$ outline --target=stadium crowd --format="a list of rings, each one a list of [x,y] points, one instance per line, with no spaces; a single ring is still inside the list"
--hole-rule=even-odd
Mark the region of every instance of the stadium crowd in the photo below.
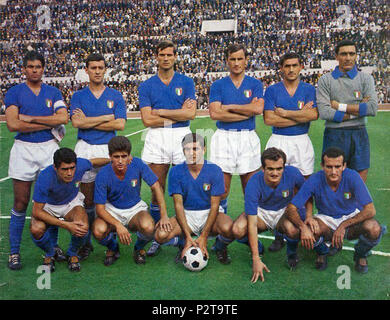
[[[152,74],[157,71],[153,48],[162,36],[173,35],[171,39],[177,44],[179,53],[176,70],[191,75],[195,80],[200,107],[207,105],[208,87],[217,77],[209,73],[226,71],[223,47],[234,41],[245,44],[250,50],[249,72],[270,70],[266,76],[262,77],[265,87],[279,80],[277,63],[280,55],[287,51],[296,51],[304,57],[307,69],[321,69],[321,61],[334,59],[335,43],[346,37],[356,42],[359,49],[358,66],[376,66],[377,70],[373,74],[376,81],[379,99],[383,102],[390,102],[389,85],[389,28],[386,1],[300,1],[288,0],[270,1],[196,0],[110,1],[53,0],[45,1],[10,0],[7,5],[0,8],[0,62],[1,96],[12,84],[11,79],[19,79],[21,75],[21,59],[29,48],[44,53],[46,60],[45,77],[74,77],[78,70],[83,68],[85,58],[89,52],[99,52],[105,55],[110,73],[106,75],[110,85],[123,92],[130,111],[137,110],[137,89],[140,80],[139,76]],[[238,18],[238,33],[200,34],[202,20]],[[46,4],[50,10],[50,29],[39,30],[37,9],[41,4]],[[72,92],[85,84],[70,80],[57,85],[63,92],[68,102]],[[320,71],[313,71],[304,79],[315,85],[320,75]]]

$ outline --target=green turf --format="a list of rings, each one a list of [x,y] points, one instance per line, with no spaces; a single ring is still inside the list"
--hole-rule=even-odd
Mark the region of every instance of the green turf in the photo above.
[[[147,259],[147,264],[143,266],[135,265],[132,259],[133,244],[129,247],[121,246],[122,257],[112,266],[108,268],[103,266],[104,248],[94,241],[95,250],[87,261],[82,262],[82,271],[76,274],[69,272],[66,263],[58,263],[56,272],[51,276],[51,290],[38,290],[37,285],[38,277],[37,268],[41,261],[42,252],[32,242],[28,231],[29,220],[27,220],[23,235],[22,252],[23,269],[19,272],[11,271],[6,267],[8,252],[8,220],[0,219],[0,299],[133,299],[137,300],[160,299],[223,299],[227,300],[278,299],[378,299],[389,300],[390,288],[390,258],[374,255],[369,258],[370,272],[365,275],[358,274],[353,270],[352,251],[345,251],[329,259],[329,268],[321,273],[314,269],[314,253],[298,248],[301,259],[299,267],[294,273],[287,269],[285,261],[285,250],[273,254],[266,252],[264,261],[271,271],[266,277],[266,282],[251,284],[251,259],[248,247],[235,242],[229,247],[232,264],[226,267],[218,263],[210,249],[212,241],[208,242],[211,258],[206,269],[199,273],[191,273],[181,265],[175,265],[173,261],[177,250],[171,247],[165,247],[158,257]],[[390,157],[390,141],[387,136],[390,113],[380,112],[376,118],[369,119],[368,128],[371,144],[371,155],[372,163],[367,184],[374,199],[378,220],[384,224],[389,224],[390,191],[381,189],[389,189],[390,171],[387,161]],[[9,153],[13,140],[5,125],[1,123],[0,158],[1,156],[0,179],[7,176]],[[234,175],[229,200],[229,214],[235,219],[243,209],[243,198],[239,178]],[[8,215],[13,203],[12,184],[11,179],[0,183],[0,213],[3,217]],[[323,121],[317,121],[312,124],[310,132],[316,155],[320,155],[322,145]],[[199,118],[192,121],[191,130],[197,130],[209,137],[215,129],[215,122],[207,118]],[[337,286],[337,279],[342,275],[337,273],[338,266],[347,265],[351,270],[351,289],[340,290]],[[270,128],[264,125],[261,117],[257,117],[257,130],[264,148],[271,133]],[[143,131],[129,137],[133,145],[133,155],[139,157],[143,146]],[[60,145],[74,148],[76,140],[76,131],[68,124],[66,137]],[[130,134],[144,128],[141,120],[129,120],[122,135]],[[388,233],[374,250],[390,252],[390,237]],[[60,246],[66,249],[70,239],[69,232],[60,229]],[[142,197],[148,204],[150,200],[150,190],[143,183],[142,190]],[[170,217],[174,214],[172,200],[166,195],[167,205]],[[272,240],[263,239],[263,243],[268,247]],[[316,170],[320,169],[318,156],[316,160]],[[346,241],[345,245],[353,247],[352,243]],[[31,206],[27,214],[31,214]]]

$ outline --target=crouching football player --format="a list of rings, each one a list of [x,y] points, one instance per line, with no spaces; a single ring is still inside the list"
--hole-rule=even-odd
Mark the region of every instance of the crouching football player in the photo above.
[[[55,152],[53,157],[54,163],[42,171],[37,180],[34,191],[33,200],[34,201],[30,229],[34,243],[45,252],[45,256],[43,264],[49,266],[51,272],[55,271],[55,264],[54,260],[55,250],[52,242],[50,239],[50,234],[47,230],[49,226],[58,226],[69,230],[72,235],[70,244],[67,252],[68,262],[68,266],[71,271],[80,271],[80,267],[79,258],[77,254],[78,249],[84,244],[88,231],[88,218],[84,208],[84,196],[79,190],[79,184],[84,173],[94,167],[102,166],[108,163],[110,159],[98,158],[89,160],[81,158],[77,158],[75,152],[68,148],[60,148]]]
[[[168,185],[169,193],[173,197],[176,216],[170,219],[172,227],[171,233],[161,229],[156,231],[155,238],[158,243],[164,243],[175,237],[180,236],[179,251],[175,259],[176,263],[181,261],[187,249],[192,246],[199,247],[204,255],[209,256],[207,249],[207,240],[209,235],[218,235],[214,247],[216,251],[217,258],[222,264],[227,264],[231,261],[227,251],[227,245],[234,240],[231,232],[232,222],[231,218],[225,214],[220,206],[220,198],[225,192],[223,172],[217,165],[208,162],[204,159],[205,149],[205,143],[203,137],[194,133],[189,133],[182,139],[182,147],[186,161],[172,168],[170,172]],[[192,235],[197,235],[196,239],[192,239]]]
[[[157,177],[153,172],[141,159],[131,156],[131,143],[126,137],[122,136],[112,137],[108,144],[109,154],[111,162],[100,170],[96,178],[94,200],[98,217],[95,221],[92,228],[94,236],[100,243],[108,248],[104,262],[106,266],[112,265],[120,256],[119,245],[116,239],[116,234],[123,245],[130,245],[131,241],[131,236],[129,231],[137,231],[138,238],[134,246],[134,250],[133,257],[136,264],[145,264],[146,253],[143,248],[147,243],[153,239],[155,224],[153,219],[149,213],[147,204],[140,198],[141,184],[142,179],[149,185],[157,200],[161,213],[161,218],[156,227],[161,228],[169,232],[171,227],[167,214],[164,196]]]

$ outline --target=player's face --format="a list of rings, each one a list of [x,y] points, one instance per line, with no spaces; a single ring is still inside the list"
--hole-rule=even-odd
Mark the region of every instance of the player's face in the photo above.
[[[159,69],[164,71],[168,71],[173,69],[177,58],[177,54],[174,53],[174,48],[172,47],[168,47],[164,49],[159,51],[157,55],[157,61]]]
[[[289,81],[294,81],[298,78],[303,67],[300,63],[298,58],[292,58],[294,59],[289,59],[285,60],[282,67],[281,66],[281,71],[283,79]]]
[[[23,68],[26,79],[28,82],[37,83],[41,81],[43,75],[44,69],[40,60],[33,60],[31,61],[27,61],[27,65]]]
[[[99,84],[103,83],[104,79],[104,75],[106,71],[105,63],[102,59],[101,61],[90,61],[87,68],[86,67],[86,71],[89,77],[89,81],[95,84]]]
[[[243,50],[242,49],[236,52],[230,53],[227,59],[227,63],[229,70],[231,74],[236,76],[241,75],[244,73],[247,65],[248,60],[245,56],[245,54]]]
[[[110,156],[112,166],[115,172],[125,172],[127,169],[127,165],[130,163],[131,159],[131,155],[124,151],[118,151],[116,152],[115,152],[111,155]]]
[[[264,177],[266,184],[272,186],[276,186],[280,183],[284,170],[284,166],[283,159],[281,158],[276,161],[265,159]]]
[[[68,183],[72,181],[74,177],[76,169],[76,165],[74,162],[70,163],[66,163],[62,162],[59,167],[60,168],[55,168],[55,169],[60,180],[66,182],[64,183]]]
[[[357,55],[355,46],[351,45],[352,46],[344,46],[339,48],[339,51],[337,55],[336,53],[336,59],[338,62],[340,71],[345,72],[347,72],[351,70],[355,65],[357,59]]]
[[[330,184],[336,184],[340,182],[342,177],[342,173],[345,169],[346,167],[346,163],[343,163],[343,156],[340,156],[336,158],[328,158],[326,155],[324,158],[324,162],[322,165],[322,169],[324,170],[327,181]]]
[[[199,142],[194,143],[190,143],[186,144],[183,149],[184,154],[186,159],[186,163],[189,164],[199,164],[204,162],[204,158],[205,148],[202,148],[202,147]]]

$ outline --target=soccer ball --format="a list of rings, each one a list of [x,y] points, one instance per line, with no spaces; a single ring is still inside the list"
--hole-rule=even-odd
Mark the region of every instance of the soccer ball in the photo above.
[[[185,253],[183,259],[183,263],[186,268],[191,271],[200,271],[205,268],[208,262],[207,256],[203,256],[203,254],[200,248],[196,247],[190,247]]]

